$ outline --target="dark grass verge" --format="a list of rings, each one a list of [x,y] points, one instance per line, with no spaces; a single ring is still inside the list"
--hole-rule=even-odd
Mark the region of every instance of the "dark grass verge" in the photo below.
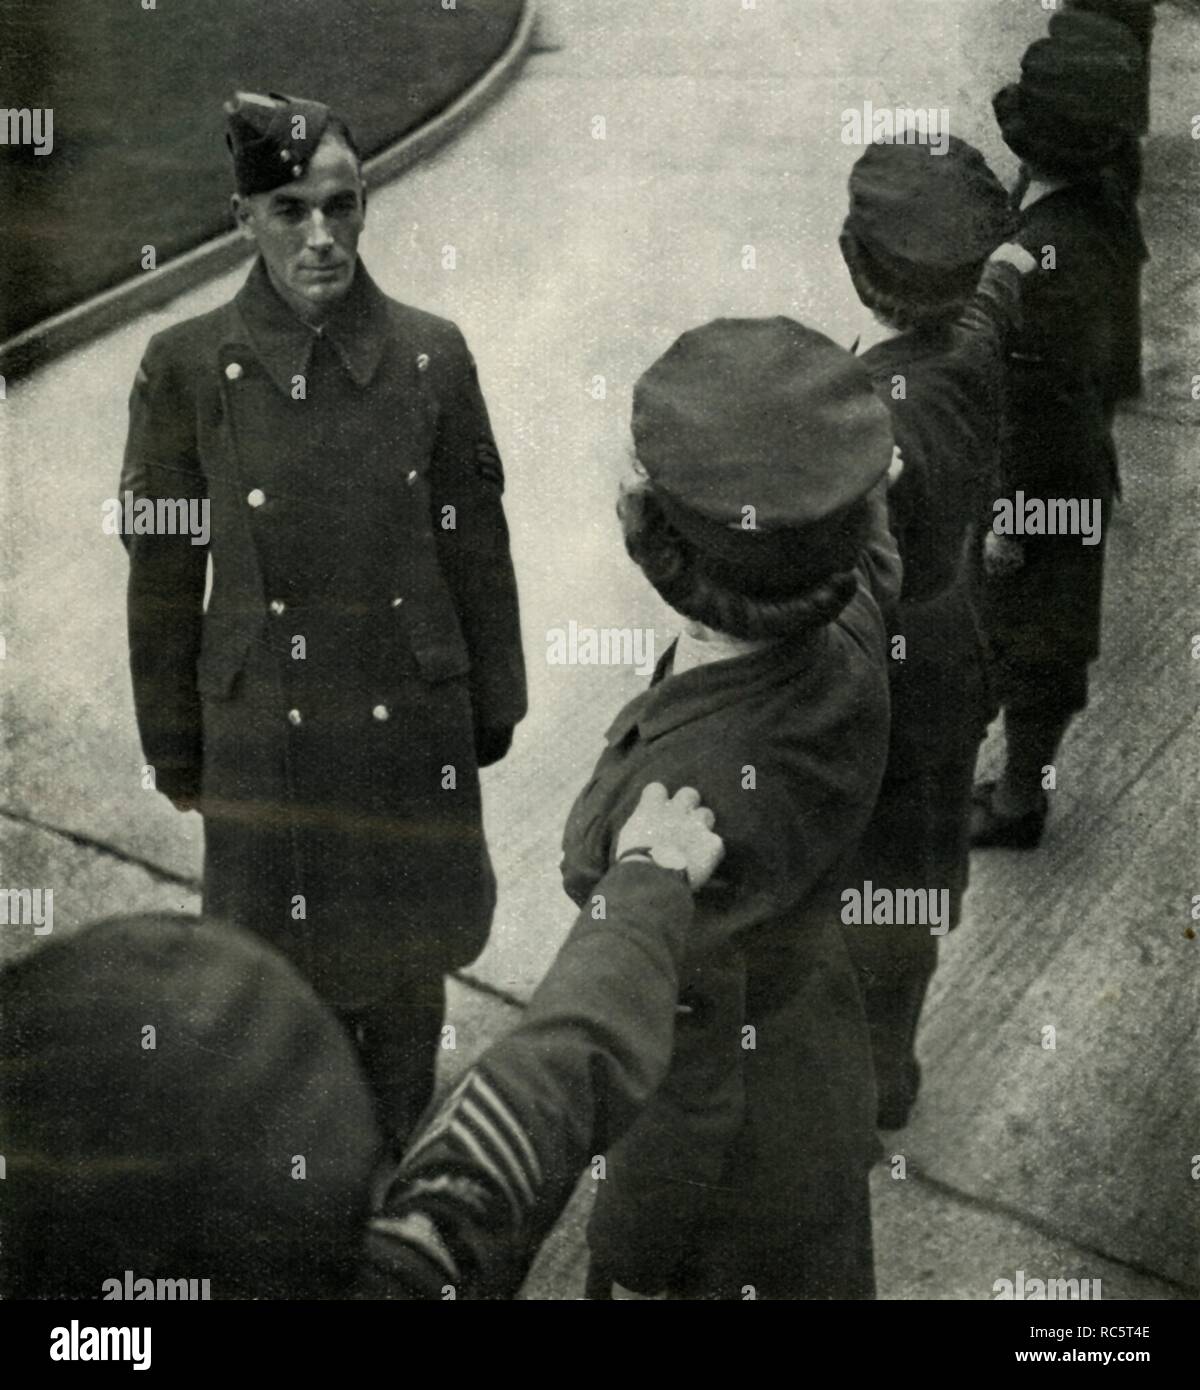
[[[451,10],[440,0],[156,0],[155,10],[142,9],[142,0],[0,0],[0,108],[53,108],[53,152],[43,157],[24,147],[0,147],[0,343],[52,315],[142,272],[143,247],[153,246],[158,265],[229,228],[230,172],[224,144],[221,102],[233,88],[286,91],[325,99],[350,119],[366,154],[373,154],[443,110],[505,50],[521,11],[521,0],[456,0]]]

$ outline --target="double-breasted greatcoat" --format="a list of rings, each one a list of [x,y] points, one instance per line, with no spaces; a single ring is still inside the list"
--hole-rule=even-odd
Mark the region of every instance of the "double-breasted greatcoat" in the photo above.
[[[204,909],[255,930],[284,952],[333,1004],[350,1009],[396,998],[408,984],[468,963],[485,944],[496,893],[482,828],[478,762],[501,756],[526,705],[517,598],[502,501],[503,475],[470,352],[454,324],[384,297],[359,262],[351,289],[318,334],[294,316],[274,290],[260,260],[233,302],[153,337],[135,382],[121,488],[139,497],[195,500],[208,508],[209,540],[170,534],[125,535],[131,561],[128,612],[133,691],[144,752],[164,793],[199,797],[206,833]],[[211,560],[211,593],[205,603],[206,561]]]

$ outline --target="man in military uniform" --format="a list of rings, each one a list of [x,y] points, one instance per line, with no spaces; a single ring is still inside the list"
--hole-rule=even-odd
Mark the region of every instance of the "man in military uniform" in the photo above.
[[[260,253],[244,286],[230,303],[153,337],[135,380],[121,488],[137,500],[186,500],[207,509],[207,536],[126,534],[131,564],[128,603],[132,682],[143,747],[159,788],[181,810],[200,809],[205,822],[204,910],[259,932],[293,960],[355,1036],[385,1129],[406,1130],[429,1101],[446,973],[471,961],[485,945],[496,892],[482,828],[478,768],[502,758],[527,707],[516,590],[501,499],[503,476],[471,355],[455,325],[384,296],[356,255],[367,206],[358,153],[347,125],[319,102],[241,94],[226,106],[236,183],[235,219]],[[206,561],[212,565],[211,597],[205,605]]]

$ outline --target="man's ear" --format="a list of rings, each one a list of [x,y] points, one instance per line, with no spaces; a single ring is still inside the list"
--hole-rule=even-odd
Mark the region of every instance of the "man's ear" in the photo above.
[[[251,225],[251,210],[249,200],[241,195],[236,193],[231,195],[230,204],[233,217],[239,233],[246,239],[252,241],[256,240],[254,231]]]

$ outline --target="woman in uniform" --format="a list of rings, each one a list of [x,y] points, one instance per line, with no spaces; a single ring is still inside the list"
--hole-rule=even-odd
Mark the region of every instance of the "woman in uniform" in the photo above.
[[[1026,166],[1020,187],[1018,241],[1040,261],[1044,272],[1023,282],[1021,330],[1010,342],[998,495],[1020,516],[1028,499],[1068,499],[1099,506],[1100,534],[1091,545],[1079,534],[986,535],[981,606],[1005,714],[1005,764],[1000,780],[976,786],[972,831],[974,846],[1033,849],[1040,841],[1048,808],[1043,786],[1071,718],[1088,704],[1088,668],[1099,652],[1105,537],[1117,484],[1117,462],[1111,431],[1120,336],[1120,289],[1144,249],[1126,190],[1111,164],[1129,136],[1128,113],[1135,109],[1141,68],[1135,41],[1092,43],[1067,12],[1050,36],[1034,43],[1023,57],[1021,81],[998,92],[993,105],[1005,142]]]
[[[615,835],[647,781],[700,786],[727,845],[723,869],[697,897],[696,918],[683,966],[673,1055],[667,1078],[624,1139],[611,1148],[590,1226],[589,1297],[870,1298],[874,1291],[867,1174],[878,1151],[869,1046],[859,990],[836,915],[846,869],[877,793],[887,748],[888,699],[882,611],[898,590],[899,565],[879,494],[893,451],[889,420],[860,362],[821,335],[786,319],[717,321],[686,334],[640,378],[634,396],[633,441],[641,476],[623,492],[618,508],[628,552],[684,625],[646,690],[616,716],[598,764],[572,810],[564,835],[563,885],[576,903],[587,906],[614,856]]]
[[[948,894],[943,932],[957,925],[968,877],[971,795],[977,752],[995,712],[986,677],[986,656],[968,591],[965,542],[976,549],[994,492],[1004,344],[1016,318],[1021,274],[1036,264],[1023,248],[1000,244],[1014,225],[1006,192],[976,148],[952,136],[945,151],[899,141],[869,145],[851,171],[849,209],[840,243],[855,290],[873,318],[857,344],[881,402],[889,409],[904,466],[888,492],[889,516],[904,566],[903,592],[890,622],[891,740],[885,781],[861,847],[859,880],[894,893],[911,889]],[[902,1128],[916,1099],[920,1072],[913,1048],[923,1000],[937,963],[938,940],[925,923],[856,923],[847,928],[847,943],[860,975],[873,1046],[881,1129]]]

